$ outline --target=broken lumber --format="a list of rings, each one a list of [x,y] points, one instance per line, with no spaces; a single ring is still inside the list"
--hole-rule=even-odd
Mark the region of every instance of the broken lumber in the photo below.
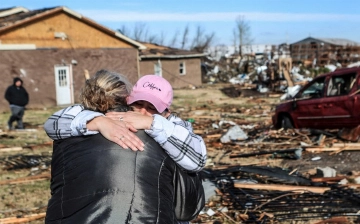
[[[221,134],[211,134],[213,135],[207,135],[203,137],[205,138],[219,138],[223,135]]]
[[[0,148],[0,152],[5,152],[20,151],[24,149],[21,147],[11,147],[7,148]]]
[[[359,148],[357,147],[354,148],[350,147],[308,147],[310,148],[305,148],[306,151],[311,152],[333,152],[350,151],[355,151],[360,150],[360,146]]]
[[[0,223],[2,224],[19,223],[27,223],[31,221],[37,220],[45,217],[46,215],[46,213],[44,212],[42,213],[27,215],[24,216],[19,218],[17,217],[11,217],[0,219]]]
[[[269,184],[250,184],[240,183],[236,183],[235,182],[234,187],[238,188],[242,188],[263,190],[267,190],[284,191],[303,192],[310,192],[315,193],[322,194],[326,191],[330,190],[330,187],[323,187],[303,186],[295,186],[289,185]]]
[[[311,178],[311,181],[314,182],[324,182],[341,181],[341,180],[347,178],[344,176],[338,176],[334,177],[323,177]]]
[[[49,179],[51,178],[51,174],[49,173],[45,173],[41,174],[32,176],[24,177],[23,177],[11,180],[6,180],[0,181],[0,185],[14,184],[25,183],[33,181],[37,181]]]
[[[287,153],[295,153],[299,152],[300,155],[302,150],[303,149],[296,148],[294,149],[288,149],[280,150],[270,151],[266,151],[251,153],[236,153],[230,154],[230,158],[247,157],[262,155],[266,154]]]
[[[39,130],[35,129],[14,129],[14,131],[19,132],[36,132]]]
[[[286,80],[289,87],[295,86],[294,85],[294,84],[290,76],[290,74],[288,70],[284,69],[283,72],[284,77]]]
[[[335,147],[340,147],[355,148],[360,149],[360,143],[333,143],[332,146]]]

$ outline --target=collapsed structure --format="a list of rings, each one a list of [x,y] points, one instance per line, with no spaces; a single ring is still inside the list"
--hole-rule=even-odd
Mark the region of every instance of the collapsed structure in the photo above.
[[[332,38],[317,38],[309,37],[292,44],[268,45],[254,45],[242,46],[240,55],[238,50],[232,47],[228,48],[221,46],[209,49],[209,57],[207,57],[202,66],[203,82],[230,82],[234,84],[254,84],[260,92],[275,91],[282,91],[289,87],[297,85],[303,85],[316,76],[328,72],[333,71],[337,68],[358,66],[360,51],[360,44],[354,41],[344,39]]]

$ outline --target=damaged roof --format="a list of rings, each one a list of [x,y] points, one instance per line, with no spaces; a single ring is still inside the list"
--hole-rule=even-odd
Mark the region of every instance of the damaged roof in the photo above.
[[[145,47],[146,45],[146,50],[144,50],[140,51],[140,58],[144,59],[147,58],[173,58],[171,59],[180,58],[194,58],[206,56],[207,54],[191,51],[164,46],[150,43],[142,42],[141,42]]]
[[[357,43],[357,42],[346,39],[340,38],[318,38],[318,39],[331,44],[338,45],[346,46],[347,45],[359,45],[359,43]]]
[[[110,35],[112,35],[119,39],[120,39],[140,49],[146,49],[146,47],[140,43],[125,36],[119,32],[110,29],[97,23],[94,21],[66,7],[62,6],[46,8],[41,9],[28,11],[24,10],[22,12],[18,10],[10,11],[13,9],[5,9],[3,13],[8,12],[8,15],[1,18],[1,10],[0,13],[0,33],[13,29],[19,26],[22,26],[35,20],[41,18],[60,12],[64,12],[72,16],[77,18],[83,22]],[[13,12],[12,14],[9,12]]]
[[[36,15],[40,14],[49,10],[55,9],[57,7],[54,7],[50,8],[45,8],[37,10],[27,11],[21,11],[18,13],[12,13],[5,17],[0,20],[0,29],[3,27],[15,25],[18,21],[19,22],[23,21],[29,18],[30,19]]]
[[[0,9],[0,20],[5,17],[20,13],[26,12],[30,11],[29,10],[23,7],[13,7],[9,8],[6,8]]]
[[[323,42],[334,45],[343,46],[353,45],[354,46],[359,46],[360,44],[357,42],[350,40],[342,38],[323,38],[309,37],[302,40],[296,42],[290,45],[298,44],[302,42],[312,41],[316,41]]]

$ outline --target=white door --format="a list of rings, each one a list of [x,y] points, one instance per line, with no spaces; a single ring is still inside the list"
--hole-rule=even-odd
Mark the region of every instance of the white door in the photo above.
[[[161,62],[159,59],[158,62],[154,64],[154,74],[158,76],[162,77],[162,67]]]
[[[72,72],[71,65],[55,65],[54,69],[55,73],[56,98],[57,104],[58,105],[66,105],[73,104],[73,98],[72,77]]]

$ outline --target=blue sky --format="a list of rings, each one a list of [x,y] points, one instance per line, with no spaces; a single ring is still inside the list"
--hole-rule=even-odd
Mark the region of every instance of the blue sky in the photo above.
[[[286,42],[292,43],[310,36],[322,38],[343,38],[355,41],[360,43],[360,0],[230,0],[116,0],[100,0],[64,0],[60,1],[54,0],[0,0],[0,9],[15,6],[22,6],[29,9],[35,9],[58,6],[65,6],[90,18],[103,25],[115,30],[125,26],[131,29],[137,24],[145,24],[149,33],[155,35],[164,35],[166,40],[170,40],[178,31],[180,35],[188,24],[190,31],[190,35],[194,33],[197,26],[201,26],[207,33],[215,32],[215,44],[233,44],[233,30],[236,24],[235,20],[241,14],[251,27],[251,35],[254,40],[253,44],[278,44]]]

